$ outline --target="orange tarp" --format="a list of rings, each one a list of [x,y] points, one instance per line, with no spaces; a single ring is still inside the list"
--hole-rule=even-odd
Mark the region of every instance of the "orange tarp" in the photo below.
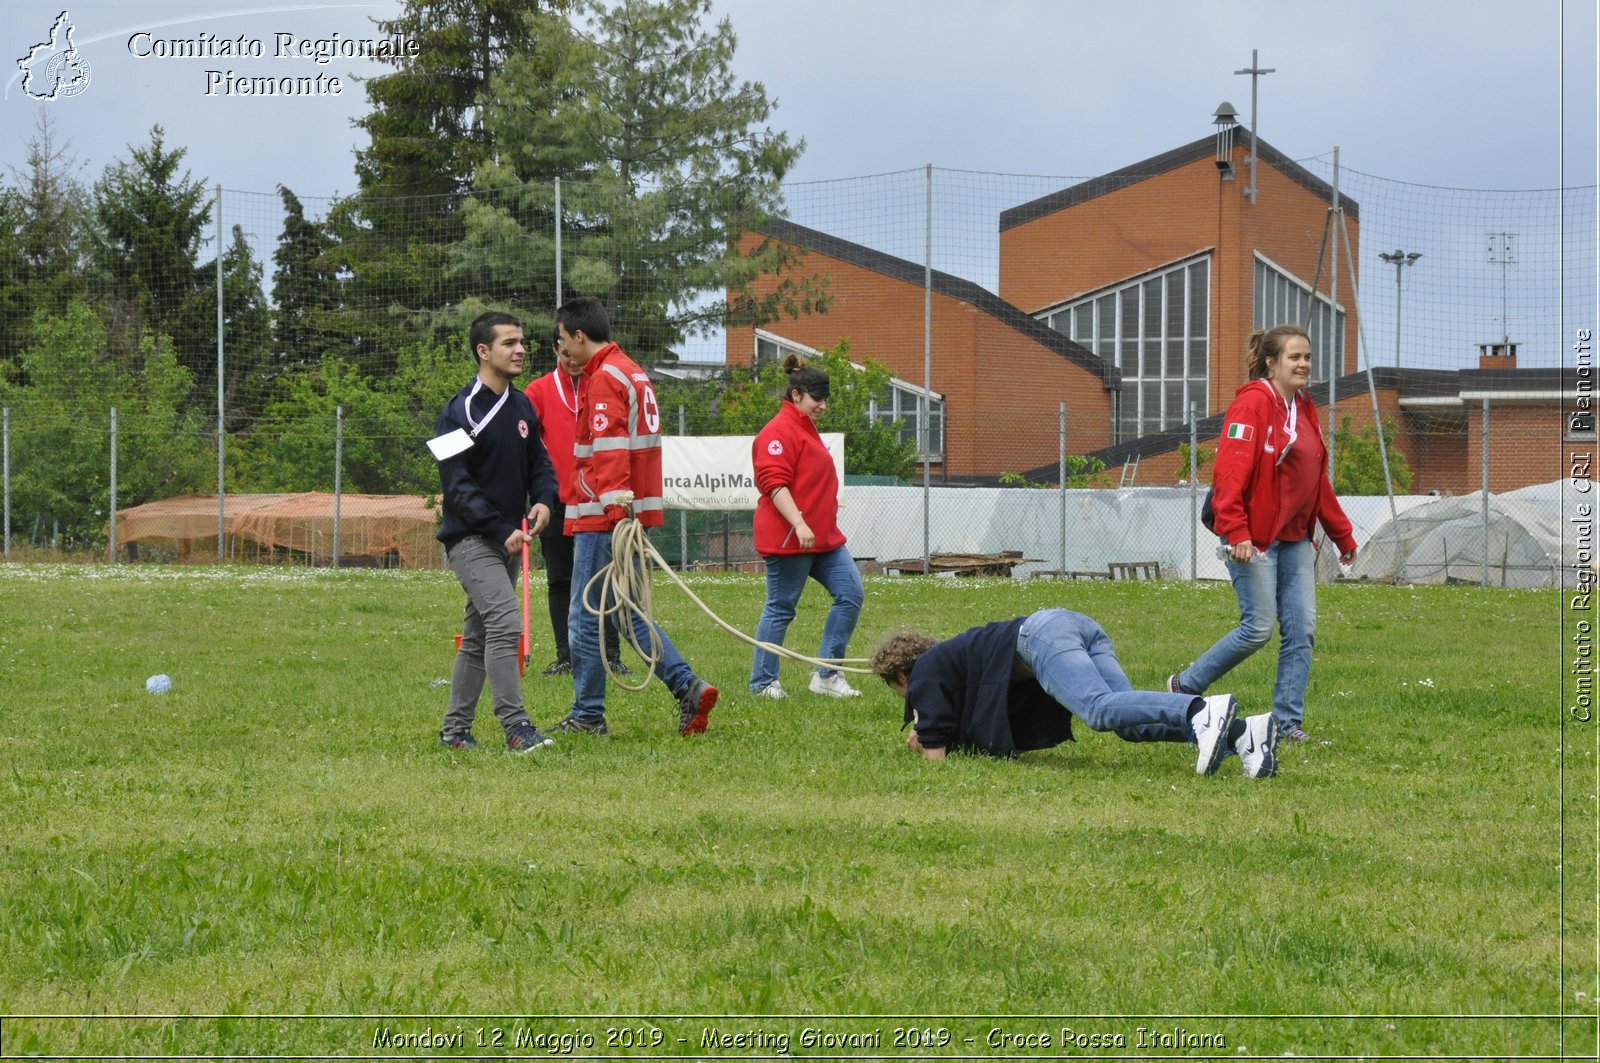
[[[434,537],[438,524],[438,510],[421,497],[409,496],[346,494],[340,497],[338,526],[342,558],[377,557],[396,551],[405,567],[438,567],[440,546]],[[223,534],[252,541],[266,548],[286,548],[318,557],[331,557],[334,527],[334,494],[310,492],[286,494],[237,494],[224,496]],[[120,542],[160,539],[177,541],[184,552],[187,541],[214,541],[218,527],[217,497],[193,495],[173,498],[119,510],[117,535]]]

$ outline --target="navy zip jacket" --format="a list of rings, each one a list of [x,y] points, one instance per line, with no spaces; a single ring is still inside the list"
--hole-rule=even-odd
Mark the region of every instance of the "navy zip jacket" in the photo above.
[[[1070,711],[1050,697],[1033,677],[1013,678],[1019,634],[1025,616],[973,628],[933,646],[918,658],[908,677],[904,719],[910,724],[915,710],[917,736],[923,746],[972,751],[1009,758],[1020,752],[1051,747],[1072,739]]]
[[[532,506],[541,502],[549,507],[553,521],[559,520],[555,472],[541,439],[537,414],[524,393],[508,384],[507,401],[466,451],[439,463],[443,519],[436,538],[448,547],[468,535],[479,534],[501,544],[517,529]],[[447,402],[436,423],[436,436],[460,429],[470,432],[465,405],[473,386],[469,384]],[[472,400],[472,417],[480,423],[500,397],[484,386]]]

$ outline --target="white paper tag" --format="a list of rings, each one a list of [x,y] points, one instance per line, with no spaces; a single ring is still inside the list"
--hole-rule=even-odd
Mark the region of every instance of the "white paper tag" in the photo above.
[[[474,441],[465,430],[459,428],[451,432],[428,440],[427,445],[437,460],[442,461],[457,455],[471,448]]]

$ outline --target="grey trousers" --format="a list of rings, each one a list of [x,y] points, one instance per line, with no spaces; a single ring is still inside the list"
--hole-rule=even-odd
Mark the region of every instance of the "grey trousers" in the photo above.
[[[506,731],[531,722],[524,707],[518,661],[521,621],[516,589],[517,563],[501,544],[482,535],[469,535],[447,548],[446,559],[467,595],[460,649],[455,658],[448,705],[441,734],[469,733],[486,676],[490,687],[494,712]]]

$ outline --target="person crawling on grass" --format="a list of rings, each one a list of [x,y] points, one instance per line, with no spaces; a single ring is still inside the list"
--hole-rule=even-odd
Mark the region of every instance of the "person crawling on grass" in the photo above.
[[[1073,716],[1095,731],[1112,731],[1126,741],[1192,742],[1198,744],[1197,774],[1213,775],[1229,751],[1240,755],[1246,777],[1265,778],[1276,773],[1275,735],[1270,713],[1238,719],[1232,695],[1204,696],[1133,690],[1102,627],[1090,617],[1058,607],[978,627],[940,642],[914,629],[891,633],[883,639],[871,659],[871,670],[904,699],[908,747],[931,759],[943,759],[951,749],[1011,758],[1020,752],[1053,747],[1071,739]]]

